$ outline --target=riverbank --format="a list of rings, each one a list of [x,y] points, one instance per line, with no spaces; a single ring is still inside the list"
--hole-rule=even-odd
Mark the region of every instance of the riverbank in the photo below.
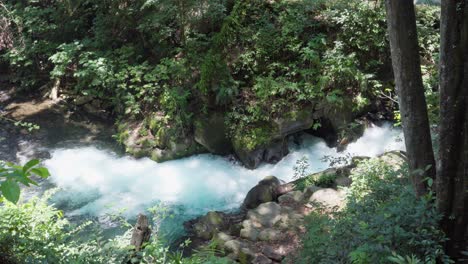
[[[327,214],[342,210],[346,205],[346,190],[352,183],[350,175],[360,173],[358,166],[360,162],[370,159],[369,157],[355,157],[348,165],[314,173],[288,183],[281,184],[279,180],[273,176],[266,177],[249,191],[240,208],[239,212],[227,214],[219,211],[212,211],[203,216],[185,223],[190,238],[194,243],[192,247],[200,249],[214,243],[222,253],[221,254],[241,263],[294,263],[302,246],[301,241],[307,230],[305,218],[312,213]],[[385,153],[375,158],[375,162],[381,162],[396,169],[400,168],[406,164],[406,158],[404,152],[395,151]]]

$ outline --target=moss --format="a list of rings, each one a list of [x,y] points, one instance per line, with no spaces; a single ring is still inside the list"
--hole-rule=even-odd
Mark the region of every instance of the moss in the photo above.
[[[339,175],[333,171],[325,170],[327,171],[324,171],[308,175],[295,181],[294,182],[295,190],[301,190],[301,191],[305,189],[309,186],[313,186],[314,185],[319,187],[328,188],[333,186],[335,182]]]
[[[277,129],[268,124],[264,124],[247,130],[242,129],[237,131],[235,135],[233,140],[233,144],[236,149],[244,149],[250,151],[257,149],[260,147],[265,146],[272,142],[276,133]]]
[[[298,120],[302,120],[310,118],[310,112],[313,110],[306,107],[304,108],[298,109],[294,109],[288,112],[287,113],[285,116],[287,118],[295,121]]]
[[[125,123],[117,123],[117,133],[113,136],[120,144],[124,145],[127,140],[130,136],[130,131],[127,124]]]
[[[149,154],[148,150],[143,148],[131,148],[127,147],[125,151],[131,155],[136,158],[140,158],[148,156]]]
[[[143,137],[148,136],[149,133],[147,128],[143,126],[139,131],[139,135]]]
[[[157,130],[155,138],[155,144],[160,147],[164,148],[167,144],[168,140],[168,138],[167,134],[166,129],[162,128],[159,128],[159,130]]]
[[[141,147],[145,149],[152,148],[156,147],[156,145],[155,141],[152,140],[148,138],[143,139],[140,143]]]

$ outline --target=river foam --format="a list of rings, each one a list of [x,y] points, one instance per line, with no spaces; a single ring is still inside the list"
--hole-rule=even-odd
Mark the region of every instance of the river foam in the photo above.
[[[126,156],[119,156],[111,151],[92,147],[83,147],[53,150],[51,158],[45,162],[52,175],[50,181],[62,190],[56,195],[55,202],[63,207],[68,215],[81,215],[100,216],[110,211],[125,208],[127,216],[133,216],[160,201],[177,209],[177,213],[184,219],[199,215],[211,210],[227,210],[237,208],[249,189],[265,176],[274,175],[285,181],[290,181],[294,174],[293,168],[298,160],[305,156],[310,162],[309,172],[315,172],[328,168],[329,163],[321,159],[325,156],[338,157],[344,155],[337,152],[335,148],[329,148],[322,139],[303,134],[301,146],[290,144],[290,154],[276,164],[264,164],[254,170],[249,170],[223,157],[207,154],[203,154],[177,160],[159,163],[146,158],[136,159]],[[389,123],[381,127],[375,126],[367,129],[361,138],[348,146],[346,151],[353,155],[375,156],[389,150],[404,150],[404,144],[401,138],[401,131],[393,128]]]

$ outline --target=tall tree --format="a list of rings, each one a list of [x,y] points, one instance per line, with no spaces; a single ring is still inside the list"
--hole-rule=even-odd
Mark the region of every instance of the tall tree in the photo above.
[[[468,0],[442,0],[441,25],[440,70],[440,106],[439,147],[436,186],[436,200],[439,211],[444,214],[441,226],[450,240],[446,243],[446,253],[456,260],[460,259],[462,251],[467,251],[468,231]],[[430,140],[426,106],[421,78],[414,7],[412,0],[386,0],[387,16],[393,67],[400,103],[400,109],[411,171],[422,169],[428,164],[433,167],[425,174],[429,176],[434,176],[434,163],[433,152]],[[420,178],[415,177],[416,190],[418,194],[424,193]]]
[[[450,239],[447,244],[448,254],[455,257],[461,250],[467,250],[468,208],[468,0],[443,0],[441,8],[441,36],[440,59],[440,122],[439,126],[440,140],[440,147],[438,156],[437,179],[436,183],[437,191],[437,206],[444,215],[442,227]]]
[[[424,181],[424,177],[428,177],[435,178],[436,171],[429,124],[421,72],[414,5],[412,0],[387,0],[386,4],[389,38],[390,42],[392,62],[398,96],[405,142],[413,184],[416,192],[418,196],[423,195],[427,189]]]

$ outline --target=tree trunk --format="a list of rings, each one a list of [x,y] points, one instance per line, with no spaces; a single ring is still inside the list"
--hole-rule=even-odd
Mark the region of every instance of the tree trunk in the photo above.
[[[440,123],[439,127],[440,139],[439,160],[437,170],[437,204],[439,211],[443,213],[442,227],[449,238],[446,247],[447,253],[455,259],[460,258],[462,250],[467,250],[468,202],[468,0],[443,0],[441,8],[441,37],[440,60]]]
[[[387,20],[391,52],[392,65],[395,77],[396,88],[398,95],[403,129],[412,182],[418,196],[425,194],[427,190],[424,180],[425,177],[435,178],[436,171],[428,118],[420,65],[419,51],[416,27],[416,22],[414,5],[412,0],[386,0]]]
[[[132,234],[131,243],[129,243],[135,247],[135,251],[140,251],[144,243],[149,241],[151,233],[151,229],[149,227],[149,222],[147,216],[144,215],[139,213],[137,221]]]

